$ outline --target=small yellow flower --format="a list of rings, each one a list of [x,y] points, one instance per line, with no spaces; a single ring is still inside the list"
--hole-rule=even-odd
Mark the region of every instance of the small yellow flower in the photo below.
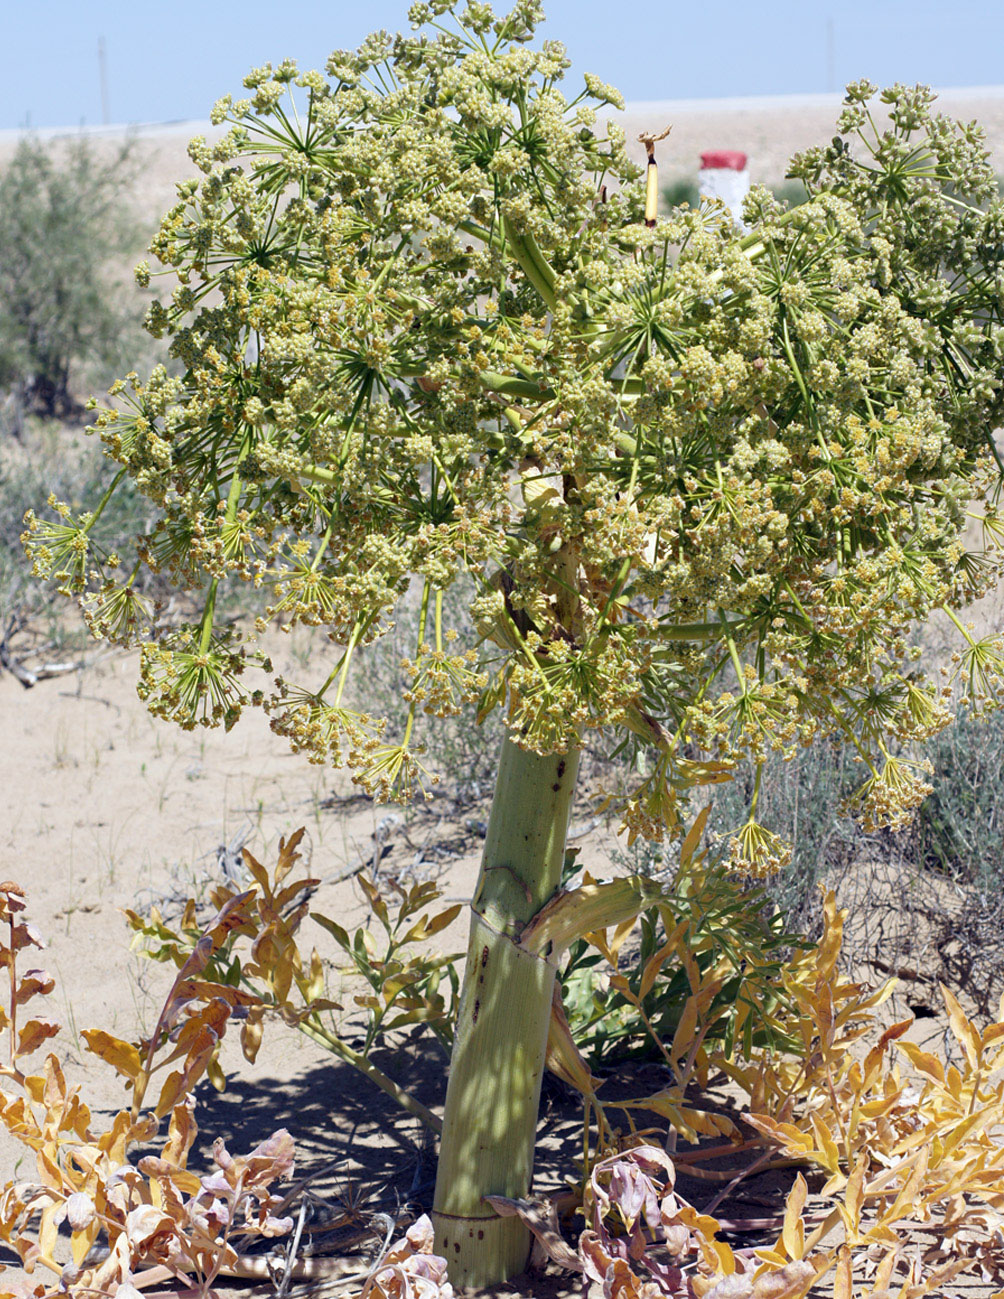
[[[751,817],[741,829],[730,838],[726,862],[729,869],[760,879],[776,874],[791,861],[792,848],[779,836],[756,821]]]

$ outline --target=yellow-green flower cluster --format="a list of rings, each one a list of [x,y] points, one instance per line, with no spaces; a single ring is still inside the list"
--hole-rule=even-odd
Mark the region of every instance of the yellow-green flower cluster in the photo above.
[[[498,17],[487,4],[429,0],[409,10],[416,32],[333,53],[324,75],[285,63],[251,72],[245,98],[220,100],[213,120],[230,128],[218,142],[193,141],[197,179],[183,183],[150,249],[171,284],[147,322],[170,340],[176,374],[130,375],[95,421],[109,453],[157,511],[137,561],[209,594],[198,628],[146,636],[142,687],[159,710],[183,723],[227,721],[261,696],[276,728],[318,760],[345,762],[382,797],[421,777],[411,733],[418,714],[501,707],[519,743],[542,752],[563,750],[586,727],[615,727],[656,750],[655,771],[627,807],[633,830],[671,823],[678,789],[773,748],[788,753],[820,731],[853,740],[871,760],[888,738],[923,739],[945,723],[946,705],[910,659],[910,628],[939,606],[957,610],[997,579],[998,559],[961,545],[967,509],[999,476],[991,430],[1002,406],[1004,208],[978,132],[934,115],[928,93],[896,87],[882,94],[894,125],[877,133],[866,108],[875,88],[853,85],[834,141],[793,161],[810,197],[794,210],[755,190],[742,235],[717,206],[675,210],[646,225],[643,183],[614,124],[598,126],[593,104],[619,103],[616,91],[589,75],[583,92],[564,91],[568,62],[560,43],[533,41],[541,9],[529,0]],[[313,693],[264,681],[212,629],[218,587],[235,581],[261,591],[260,619],[323,627],[345,651],[328,685]],[[411,659],[408,734],[393,737],[340,704],[349,661],[360,663],[412,581],[423,588],[423,627]],[[63,509],[52,523],[30,517],[25,538],[38,568],[87,596],[96,632],[141,639],[144,613],[92,546],[88,524]],[[427,631],[433,603],[462,574],[474,580],[472,616],[492,661],[480,665]],[[918,783],[875,757],[876,781],[860,801],[868,816],[895,822],[916,800]],[[997,648],[968,642],[959,668],[974,698],[997,690]],[[765,831],[748,829],[736,839],[735,859],[775,862]],[[983,536],[991,553],[1004,531],[989,510]]]

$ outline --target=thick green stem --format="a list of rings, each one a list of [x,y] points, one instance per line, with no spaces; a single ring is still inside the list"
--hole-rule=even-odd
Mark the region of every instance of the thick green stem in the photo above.
[[[504,741],[479,880],[471,906],[471,928],[464,985],[449,1077],[433,1215],[439,1253],[446,1257],[454,1286],[484,1286],[508,1279],[526,1267],[530,1235],[519,1218],[499,1218],[484,1201],[486,1194],[522,1198],[530,1191],[539,1100],[555,972],[547,952],[531,953],[518,946],[521,932],[560,886],[569,813],[578,765],[578,751],[544,757],[521,750],[508,738]]]

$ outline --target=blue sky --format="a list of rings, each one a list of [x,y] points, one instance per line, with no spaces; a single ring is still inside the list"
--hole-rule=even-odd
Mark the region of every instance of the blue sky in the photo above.
[[[885,84],[897,79],[949,87],[1004,83],[1004,2],[995,0],[740,0],[547,0],[545,34],[565,41],[578,71],[590,70],[618,86],[631,100],[828,91],[862,75]],[[242,76],[251,66],[290,55],[306,66],[321,66],[330,48],[353,46],[370,30],[406,28],[407,0],[156,0],[4,0],[0,13],[0,128],[98,124],[103,120],[97,43],[105,41],[109,117],[114,122],[205,119],[214,100],[226,91],[238,92]]]

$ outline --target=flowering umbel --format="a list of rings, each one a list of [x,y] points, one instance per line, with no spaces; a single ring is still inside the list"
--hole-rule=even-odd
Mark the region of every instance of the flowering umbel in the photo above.
[[[357,52],[335,51],[323,75],[286,62],[250,73],[244,99],[221,99],[212,118],[227,134],[189,146],[197,172],[164,220],[138,276],[173,284],[148,313],[151,333],[168,336],[177,374],[130,375],[95,422],[109,454],[157,510],[156,524],[116,572],[89,539],[93,516],[29,517],[25,541],[37,567],[83,596],[94,633],[144,645],[142,689],[155,708],[185,724],[231,724],[245,705],[260,701],[297,748],[351,765],[363,785],[386,798],[419,779],[415,727],[424,712],[503,709],[516,742],[540,753],[563,751],[586,728],[617,727],[653,755],[627,813],[634,829],[670,824],[679,787],[771,749],[789,753],[820,731],[852,739],[878,766],[887,737],[923,738],[949,717],[910,659],[909,629],[939,606],[957,610],[997,579],[995,512],[986,513],[986,554],[967,555],[961,537],[967,509],[998,480],[991,430],[1001,408],[1004,210],[979,132],[933,113],[931,92],[897,85],[877,98],[865,82],[850,87],[834,141],[793,160],[809,200],[793,210],[756,189],[746,205],[746,235],[714,204],[646,220],[645,187],[616,123],[596,117],[618,94],[591,75],[581,93],[562,91],[568,60],[560,42],[534,43],[538,0],[521,0],[507,16],[439,1],[412,6],[415,35],[370,37]],[[262,594],[258,625],[321,625],[341,649],[320,689],[273,681],[262,657],[213,626],[219,588],[240,581]],[[399,736],[342,703],[349,672],[385,628],[410,582],[422,587],[422,628],[409,662],[408,729]],[[172,630],[150,624],[129,583],[142,565],[207,594],[201,622]],[[440,595],[463,574],[473,580],[480,662],[451,647]],[[920,785],[886,763],[863,798],[894,821]],[[997,648],[968,647],[965,670],[974,695],[996,690]],[[734,845],[739,859],[777,857],[752,822]]]

